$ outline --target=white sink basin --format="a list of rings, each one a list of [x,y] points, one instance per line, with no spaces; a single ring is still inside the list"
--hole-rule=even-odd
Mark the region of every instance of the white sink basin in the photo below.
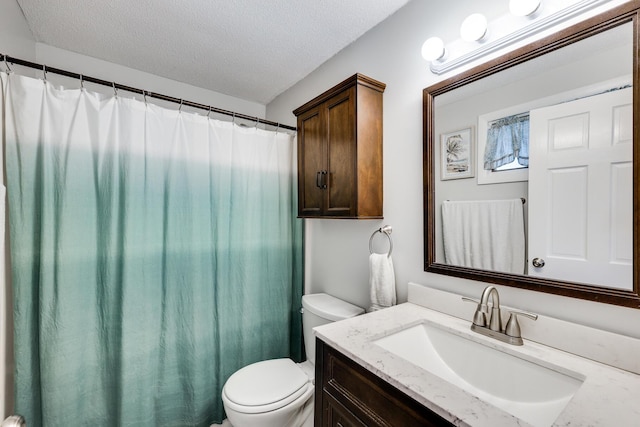
[[[459,387],[481,399],[537,427],[550,427],[585,379],[579,374],[559,367],[545,366],[472,340],[469,335],[446,330],[435,324],[425,322],[374,341],[375,344],[419,367]]]

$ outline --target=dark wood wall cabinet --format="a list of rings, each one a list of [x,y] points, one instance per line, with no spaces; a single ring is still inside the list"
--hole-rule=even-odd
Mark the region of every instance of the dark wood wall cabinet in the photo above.
[[[298,139],[298,216],[304,218],[347,218],[374,219],[383,217],[382,99],[386,85],[361,74],[356,74],[293,111],[297,117]]]
[[[314,425],[318,427],[393,426],[454,426],[451,423],[348,358],[317,338],[316,344],[315,415]]]

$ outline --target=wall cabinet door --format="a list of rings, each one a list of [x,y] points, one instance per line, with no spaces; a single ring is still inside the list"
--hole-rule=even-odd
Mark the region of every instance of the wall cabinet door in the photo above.
[[[293,112],[298,117],[298,175],[299,217],[310,218],[382,218],[382,94],[386,85],[359,74],[357,74],[310,101]]]
[[[331,99],[324,104],[324,109],[326,113],[326,128],[327,170],[328,186],[326,190],[326,214],[333,216],[356,216],[357,199],[355,176],[356,172],[355,144],[354,111],[354,87]]]
[[[326,170],[325,154],[324,131],[322,124],[322,112],[320,108],[308,112],[298,118],[298,172],[299,216],[320,216],[324,210],[324,196],[326,192],[323,187],[325,178],[322,172]]]

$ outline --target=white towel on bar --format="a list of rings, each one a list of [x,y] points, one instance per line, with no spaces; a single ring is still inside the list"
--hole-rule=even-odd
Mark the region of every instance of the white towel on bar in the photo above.
[[[470,201],[446,201],[442,203],[442,217],[445,264],[519,274],[523,274],[525,267],[525,243],[523,203],[521,199]]]
[[[369,311],[374,311],[397,304],[396,303],[396,293],[395,276],[393,266],[392,258],[386,254],[372,253],[369,258],[370,274],[370,292],[371,304]]]

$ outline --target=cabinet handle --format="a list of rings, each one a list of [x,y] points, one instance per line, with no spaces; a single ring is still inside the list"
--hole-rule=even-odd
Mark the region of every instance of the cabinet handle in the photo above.
[[[316,186],[321,189],[326,189],[327,187],[327,181],[328,171],[324,170],[322,170],[317,172],[316,177]]]

